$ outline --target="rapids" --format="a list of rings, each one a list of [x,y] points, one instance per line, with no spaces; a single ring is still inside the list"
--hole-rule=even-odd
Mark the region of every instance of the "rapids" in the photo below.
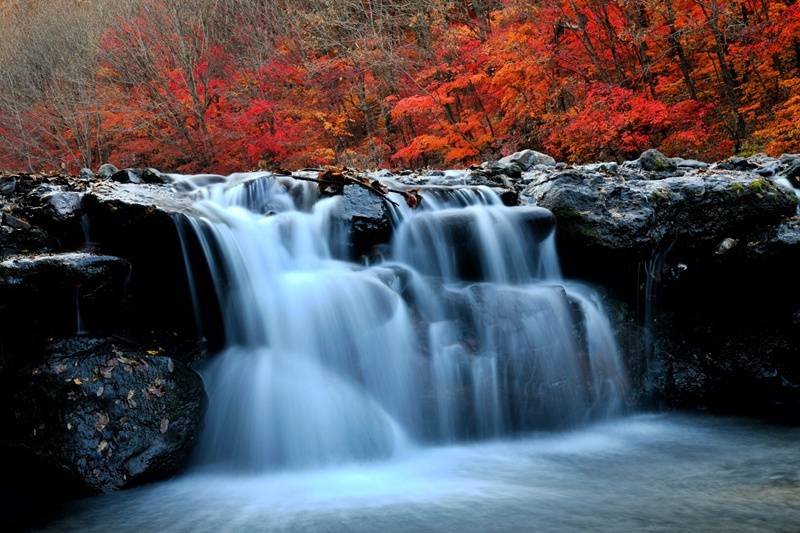
[[[196,190],[198,216],[189,223],[208,265],[223,319],[226,347],[203,371],[209,398],[209,410],[197,462],[248,471],[321,466],[352,461],[390,457],[411,447],[466,440],[494,438],[537,429],[574,426],[619,413],[625,396],[625,373],[610,325],[598,297],[590,288],[561,279],[554,243],[552,214],[537,207],[505,207],[496,193],[486,187],[422,190],[422,207],[408,208],[396,193],[397,207],[389,204],[395,236],[379,261],[364,265],[347,257],[348,228],[341,223],[342,196],[320,197],[315,183],[284,177],[241,174]],[[197,265],[187,265],[190,275]]]

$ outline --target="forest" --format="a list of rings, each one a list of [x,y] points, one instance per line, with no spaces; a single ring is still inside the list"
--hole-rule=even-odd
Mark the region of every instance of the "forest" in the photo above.
[[[800,3],[793,0],[179,0],[5,0],[0,8],[0,168],[30,171],[91,168],[105,162],[132,167],[150,166],[182,172],[288,168],[335,165],[363,168],[464,166],[526,148],[542,150],[566,162],[630,159],[649,147],[669,154],[714,161],[735,154],[800,152]]]

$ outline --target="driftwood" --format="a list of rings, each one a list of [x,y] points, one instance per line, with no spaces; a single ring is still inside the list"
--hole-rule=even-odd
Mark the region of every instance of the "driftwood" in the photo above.
[[[396,193],[405,197],[406,201],[410,207],[414,208],[419,205],[420,198],[416,191],[405,191],[386,187],[381,184],[381,189],[372,184],[340,172],[328,171],[322,171],[321,175],[316,178],[292,175],[290,176],[296,180],[313,182],[324,185],[346,185],[350,184],[359,186],[368,190],[380,196],[384,201],[393,205],[399,207],[398,203],[388,198],[387,193]],[[307,170],[320,171],[317,169],[303,169]]]

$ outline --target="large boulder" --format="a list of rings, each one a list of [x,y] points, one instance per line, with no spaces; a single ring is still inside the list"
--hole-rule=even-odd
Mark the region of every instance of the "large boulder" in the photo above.
[[[503,166],[514,164],[518,165],[523,172],[526,172],[538,165],[549,167],[553,167],[557,164],[554,158],[546,154],[529,149],[511,154],[500,159],[496,162]]]
[[[528,186],[523,196],[554,212],[558,220],[560,236],[588,248],[646,254],[660,245],[680,241],[685,244],[718,241],[732,233],[750,229],[755,226],[774,222],[793,213],[797,207],[797,197],[790,192],[755,174],[726,172],[690,174],[658,180],[636,180],[577,168],[548,176]]]
[[[670,172],[677,169],[677,165],[667,156],[655,149],[649,149],[641,154],[641,155],[637,162],[641,169],[650,172]]]
[[[44,471],[59,479],[66,478],[69,484],[93,491],[113,490],[172,475],[183,465],[200,433],[206,402],[202,381],[197,373],[157,348],[147,351],[108,339],[80,337],[58,342],[49,348],[47,360],[24,375],[19,376],[11,400],[13,417],[4,434],[5,447],[31,455]]]
[[[391,237],[392,231],[391,218],[386,199],[362,186],[349,184],[342,187],[342,198],[336,214],[337,218],[349,234],[350,249],[349,254],[356,258],[369,253],[372,248],[379,244],[388,243]]]
[[[210,301],[215,301],[213,284],[205,262],[202,248],[187,218],[192,212],[192,198],[168,185],[120,183],[110,181],[94,185],[84,196],[83,209],[88,221],[88,233],[92,241],[105,250],[128,260],[132,267],[132,273],[127,285],[131,295],[126,326],[137,335],[150,335],[153,330],[176,332],[178,335],[196,338],[202,334],[213,335],[215,345],[220,339],[221,332],[215,330],[199,332],[188,272],[184,251],[189,255],[196,284],[193,291],[199,296],[209,295]],[[202,322],[206,325],[217,323],[216,307],[207,304],[199,313],[215,315]]]
[[[125,284],[131,270],[128,262],[117,257],[87,253],[58,253],[27,256],[16,256],[0,261],[0,322],[3,332],[0,342],[0,354],[15,347],[32,348],[54,335],[69,335],[84,330],[102,331],[110,328],[120,317],[120,307],[125,297]]]

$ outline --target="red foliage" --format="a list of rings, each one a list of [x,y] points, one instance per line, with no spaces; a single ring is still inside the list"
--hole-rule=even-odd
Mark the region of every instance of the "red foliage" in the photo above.
[[[393,164],[424,166],[468,164],[523,148],[538,148],[569,161],[631,158],[650,146],[677,155],[714,159],[739,151],[800,151],[800,3],[781,0],[677,0],[653,2],[577,0],[544,2],[500,1],[484,23],[447,16],[446,2],[431,1],[432,9],[442,6],[442,19],[432,19],[424,40],[411,31],[388,53],[366,37],[352,45],[357,54],[288,37],[261,66],[246,68],[229,42],[224,46],[189,26],[188,37],[159,31],[162,0],[146,0],[147,10],[134,20],[120,21],[101,42],[107,59],[98,66],[97,107],[71,109],[72,113],[98,115],[92,133],[112,162],[121,165],[150,165],[178,171],[228,171],[251,167],[293,167],[339,163],[378,166]],[[53,154],[65,165],[80,166],[86,159],[74,130],[54,124],[46,102],[13,120],[32,125],[27,132],[61,128],[59,137],[39,138],[39,150]],[[0,135],[11,142],[0,145],[0,166],[27,166],[24,156],[10,149],[19,133],[0,109]],[[187,42],[196,47],[197,54],[179,57]],[[136,72],[136,83],[130,82],[128,68]]]

